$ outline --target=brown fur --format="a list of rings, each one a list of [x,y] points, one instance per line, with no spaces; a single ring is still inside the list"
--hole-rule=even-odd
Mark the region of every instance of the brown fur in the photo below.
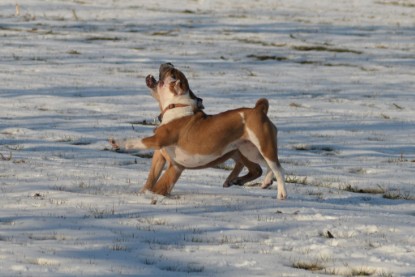
[[[256,163],[254,163],[245,158],[239,151],[232,151],[217,160],[202,167],[196,167],[199,168],[206,168],[215,166],[231,158],[236,162],[233,169],[223,184],[223,187],[228,187],[234,184],[238,185],[242,185],[259,177],[262,173],[261,167]],[[163,195],[170,192],[172,188],[166,185],[172,180],[167,180],[163,178],[157,183],[159,179],[166,162],[168,163],[168,170],[163,174],[170,174],[174,171],[170,167],[172,162],[168,154],[161,149],[154,152],[147,180],[141,192],[148,190]],[[193,99],[199,99],[200,102],[197,106],[197,112],[204,108],[199,98],[191,91],[186,76],[179,70],[168,64],[162,64],[160,67],[159,79],[161,80],[165,79],[167,75],[180,79],[180,90],[189,90],[189,96]],[[154,90],[158,83],[150,74],[146,79],[147,85],[150,89],[154,98],[160,103],[157,93]],[[245,176],[237,177],[245,165],[248,169],[248,173]],[[173,91],[174,87],[171,88]]]
[[[114,148],[137,149],[162,149],[171,156],[168,169],[152,189],[153,192],[165,195],[169,193],[185,168],[201,168],[230,157],[234,151],[238,151],[249,160],[254,163],[261,160],[266,162],[269,170],[262,187],[268,187],[272,181],[272,174],[277,175],[278,187],[278,199],[285,199],[286,195],[283,172],[278,159],[277,148],[277,129],[268,118],[266,114],[269,105],[267,99],[259,99],[254,108],[242,108],[208,116],[200,110],[189,114],[192,109],[189,105],[193,105],[189,92],[188,84],[170,75],[166,75],[159,83],[153,91],[159,101],[162,108],[172,104],[188,104],[187,107],[169,111],[169,116],[156,130],[154,135],[141,139],[133,139],[120,141],[110,140]],[[180,86],[180,84],[187,84],[187,86]]]

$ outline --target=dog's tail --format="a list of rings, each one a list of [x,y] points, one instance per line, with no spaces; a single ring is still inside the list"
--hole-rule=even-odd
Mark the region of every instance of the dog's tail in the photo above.
[[[261,98],[256,102],[255,109],[263,110],[262,111],[266,114],[267,114],[269,107],[269,101],[265,98]]]

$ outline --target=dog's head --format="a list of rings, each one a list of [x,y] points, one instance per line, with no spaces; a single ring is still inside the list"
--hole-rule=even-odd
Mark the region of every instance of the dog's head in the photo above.
[[[151,74],[146,77],[146,85],[150,88],[152,96],[159,102],[160,108],[162,110],[164,105],[169,102],[172,102],[175,97],[180,97],[182,98],[187,97],[193,100],[195,104],[196,109],[204,109],[203,100],[195,95],[191,90],[187,78],[181,71],[177,69],[170,63],[160,64],[159,73],[159,78],[158,82]]]

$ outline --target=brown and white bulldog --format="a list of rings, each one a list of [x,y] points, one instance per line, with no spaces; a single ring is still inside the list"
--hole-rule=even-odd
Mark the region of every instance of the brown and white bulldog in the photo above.
[[[164,74],[160,79],[154,90],[154,97],[159,100],[162,116],[162,123],[155,131],[154,135],[141,139],[109,140],[113,148],[126,150],[139,149],[163,149],[168,155],[171,160],[170,166],[160,180],[163,190],[154,192],[165,195],[169,193],[185,168],[200,168],[207,167],[231,157],[237,150],[250,161],[256,163],[263,162],[269,168],[262,185],[263,189],[271,185],[274,173],[278,183],[278,199],[285,199],[287,195],[285,188],[283,171],[278,159],[277,148],[277,129],[267,116],[269,105],[268,100],[263,98],[258,100],[254,108],[240,108],[213,115],[207,115],[197,108],[197,100],[191,98],[189,84],[182,77],[174,74]]]
[[[170,192],[173,186],[162,181],[168,176],[165,177],[166,172],[161,178],[161,182],[157,182],[167,161],[170,168],[174,162],[164,149],[156,150],[153,155],[151,166],[146,183],[140,192],[144,192],[148,190],[154,192],[161,194],[165,194],[165,191]],[[235,161],[235,166],[225,181],[222,187],[228,187],[232,185],[242,185],[259,177],[262,173],[261,167],[257,164],[250,161],[241,155],[239,151],[234,151],[230,154],[233,154],[229,157]],[[170,63],[162,64],[159,69],[159,80],[163,80],[168,74],[172,78],[176,78],[189,87],[189,93],[190,98],[196,101],[196,110],[200,110],[204,109],[203,100],[195,95],[190,88],[186,76],[181,71],[177,69]],[[153,97],[160,103],[157,90],[158,81],[151,75],[146,76],[146,85],[150,90]],[[248,169],[248,173],[241,177],[237,177],[245,165]],[[159,117],[160,121],[162,121],[163,113],[162,107],[160,105],[161,113]],[[229,156],[228,154],[222,158],[226,160]],[[214,167],[215,164],[208,164]],[[222,159],[218,159],[218,163],[222,160]]]

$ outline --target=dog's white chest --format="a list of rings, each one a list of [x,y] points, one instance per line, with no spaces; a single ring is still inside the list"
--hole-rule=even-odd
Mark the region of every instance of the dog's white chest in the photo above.
[[[220,156],[214,155],[205,155],[189,153],[186,151],[178,147],[174,146],[170,146],[165,148],[170,157],[177,163],[187,168],[194,168],[203,166],[217,159]]]

